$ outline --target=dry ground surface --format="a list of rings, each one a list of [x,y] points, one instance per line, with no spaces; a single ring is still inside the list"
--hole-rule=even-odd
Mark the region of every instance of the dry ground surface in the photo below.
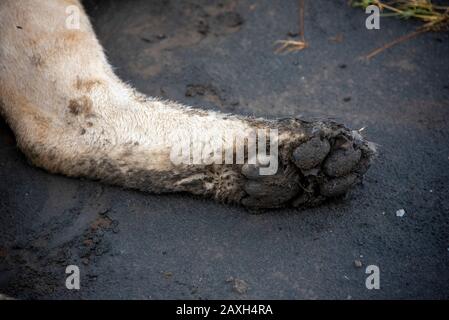
[[[91,182],[51,175],[30,166],[17,148],[12,134],[3,121],[0,126],[0,292],[19,298],[100,298],[181,298],[192,299],[237,298],[312,299],[449,298],[449,34],[426,34],[387,50],[370,61],[361,61],[359,57],[393,39],[413,30],[415,23],[382,18],[380,31],[365,30],[365,12],[348,7],[347,1],[307,1],[305,14],[306,37],[310,47],[296,54],[275,55],[273,43],[297,31],[297,0],[276,1],[263,0],[219,1],[192,0],[182,1],[88,1],[87,8],[99,37],[119,75],[145,93],[222,111],[268,117],[302,116],[308,119],[330,118],[356,129],[366,127],[367,138],[379,144],[380,155],[361,185],[345,199],[313,209],[270,211],[262,215],[252,215],[240,208],[226,206],[184,195],[150,195]],[[65,267],[72,263],[81,268],[81,291],[68,291],[65,287]],[[366,290],[365,285],[365,267],[372,264],[380,267],[381,290]],[[401,207],[407,212],[402,218],[395,215]],[[354,260],[359,260],[363,265],[356,268]]]

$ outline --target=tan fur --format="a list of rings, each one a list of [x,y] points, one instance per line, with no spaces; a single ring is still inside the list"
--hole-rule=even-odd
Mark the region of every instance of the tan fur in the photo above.
[[[198,194],[213,193],[213,173],[207,189],[201,185],[194,187],[188,182],[191,177],[205,171],[204,167],[174,169],[169,158],[169,150],[173,141],[181,141],[194,130],[193,135],[213,135],[230,128],[245,129],[249,125],[239,118],[226,119],[220,114],[190,109],[172,102],[142,97],[115,76],[94,34],[86,15],[82,13],[81,30],[67,30],[65,26],[67,4],[81,6],[78,1],[47,0],[38,2],[31,0],[5,0],[0,5],[0,38],[2,49],[0,53],[0,95],[2,103],[2,113],[16,134],[19,146],[34,164],[55,173],[60,173],[72,176],[84,176],[151,192],[190,191]]]
[[[195,139],[211,139],[231,131],[243,136],[249,128],[277,127],[281,134],[281,143],[290,150],[308,137],[300,122],[286,124],[240,117],[195,109],[172,102],[144,96],[125,84],[114,74],[96,37],[88,19],[78,0],[1,0],[0,5],[0,111],[15,133],[19,146],[33,164],[51,172],[76,177],[84,177],[101,180],[110,183],[151,192],[178,192],[185,191],[215,198],[221,201],[239,203],[245,194],[242,188],[244,181],[239,166],[227,165],[173,165],[169,158],[171,148],[191,137]],[[68,5],[77,5],[81,10],[81,25],[79,30],[69,30],[66,25],[66,9]],[[228,144],[223,149],[234,149],[233,144]],[[290,157],[284,148],[284,161]]]

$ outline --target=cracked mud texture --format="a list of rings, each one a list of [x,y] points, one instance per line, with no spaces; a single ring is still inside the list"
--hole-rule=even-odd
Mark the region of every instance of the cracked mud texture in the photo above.
[[[364,11],[350,8],[345,1],[309,1],[306,7],[306,37],[311,47],[297,54],[275,55],[273,45],[276,40],[285,39],[297,32],[297,1],[286,0],[276,6],[269,0],[247,1],[131,1],[106,0],[86,3],[97,33],[119,75],[145,93],[217,110],[271,118],[299,116],[309,119],[329,118],[355,129],[366,127],[364,133],[369,140],[379,144],[380,155],[367,174],[363,186],[357,187],[343,200],[301,211],[290,209],[251,215],[241,208],[225,206],[183,195],[156,196],[102,185],[98,183],[55,176],[30,166],[16,147],[12,134],[2,121],[0,128],[0,293],[17,298],[153,298],[222,299],[283,298],[293,299],[340,298],[449,298],[449,138],[449,34],[426,34],[388,50],[368,62],[360,61],[360,56],[412,30],[416,23],[381,18],[381,31],[366,31]],[[77,264],[81,271],[81,291],[73,292],[65,289],[65,266]],[[372,264],[380,267],[381,290],[366,290],[365,285],[365,267]],[[244,295],[239,294],[226,279],[242,279],[249,288]],[[394,213],[402,207],[407,212],[401,219]],[[193,94],[185,96],[190,87]]]

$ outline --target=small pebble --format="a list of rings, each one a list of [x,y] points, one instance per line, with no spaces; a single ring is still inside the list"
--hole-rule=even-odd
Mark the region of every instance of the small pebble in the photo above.
[[[396,211],[396,216],[399,217],[403,217],[405,215],[405,211],[404,209],[400,209]]]
[[[359,260],[355,260],[354,262],[354,266],[357,268],[361,268],[362,266],[362,262]]]
[[[248,288],[248,284],[243,280],[231,277],[226,280],[226,281],[232,283],[232,287],[234,291],[240,294],[243,294],[247,292]]]

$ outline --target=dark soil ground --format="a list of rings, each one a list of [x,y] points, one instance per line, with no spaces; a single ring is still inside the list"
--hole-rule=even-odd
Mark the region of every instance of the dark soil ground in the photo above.
[[[221,1],[192,0],[182,1],[88,1],[87,7],[98,35],[119,75],[145,93],[222,111],[267,117],[301,116],[308,119],[330,118],[356,129],[365,127],[366,137],[379,144],[380,155],[366,177],[364,184],[358,187],[345,199],[313,209],[270,211],[262,215],[252,215],[240,208],[222,205],[184,195],[151,195],[50,174],[30,166],[17,148],[12,134],[3,121],[0,128],[0,292],[19,298],[119,298],[146,299],[181,298],[192,299],[237,298],[312,299],[449,298],[449,34],[426,34],[390,49],[367,62],[358,58],[389,41],[413,30],[415,22],[381,18],[381,30],[366,30],[365,25],[366,13],[347,6],[347,1],[306,1],[306,37],[311,47],[299,53],[275,55],[273,43],[297,31],[297,0],[276,1],[263,0]],[[65,288],[65,266],[77,264],[81,271],[81,291],[70,291]],[[380,290],[366,290],[365,267],[376,264],[380,269]],[[402,218],[395,215],[401,207],[407,212]],[[363,265],[356,268],[354,260],[359,260]]]

